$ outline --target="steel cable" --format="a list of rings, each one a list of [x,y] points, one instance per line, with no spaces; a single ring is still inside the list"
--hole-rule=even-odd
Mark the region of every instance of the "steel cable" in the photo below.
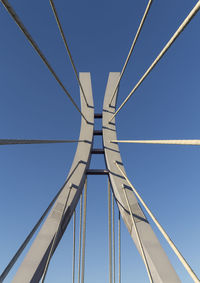
[[[111,197],[110,182],[108,178],[108,231],[109,245],[108,243],[109,251],[109,283],[112,283],[112,236],[111,219]]]
[[[83,238],[82,242],[83,240],[82,249],[82,261],[81,268],[82,266],[81,271],[81,283],[84,283],[85,267],[85,249],[86,233],[86,215],[87,199],[87,176],[85,180],[84,198],[83,215]]]
[[[128,183],[132,189],[133,193],[136,195],[138,199],[142,204],[151,218],[154,222],[164,237],[167,241],[170,246],[177,256],[187,271],[188,273],[194,281],[195,283],[200,282],[200,281],[192,269],[179,251],[164,229],[161,225],[157,220],[142,198],[135,188],[131,183],[126,175],[120,167],[116,161],[115,160],[115,164],[121,173]]]
[[[61,226],[65,211],[66,211],[67,206],[69,197],[70,197],[70,194],[73,187],[73,186],[71,183],[68,194],[67,195],[66,200],[64,204],[62,212],[59,223],[58,224],[57,230],[54,236],[52,241],[50,250],[48,256],[43,273],[41,280],[41,283],[44,283],[48,269],[52,255],[53,255],[54,249],[56,242],[58,234],[60,230]]]
[[[75,256],[76,248],[75,250],[76,244],[76,236],[75,238],[76,234],[76,210],[74,210],[73,217],[74,215],[73,228],[73,258],[72,262],[73,260],[72,275],[72,283],[75,283]]]
[[[200,145],[200,140],[111,140],[112,143],[129,143],[146,144],[158,144],[175,145]]]
[[[78,271],[78,283],[80,283],[80,279],[81,265],[81,254],[82,238],[82,213],[83,199],[82,194],[81,192],[80,203],[80,221],[79,236],[79,256]]]
[[[153,283],[153,281],[149,266],[147,260],[144,250],[141,239],[140,238],[140,237],[136,224],[134,217],[133,217],[129,202],[127,196],[126,190],[125,189],[123,185],[123,190],[124,194],[127,204],[129,212],[131,218],[132,224],[135,230],[136,234],[136,235],[140,249],[147,271],[150,282]]]
[[[114,97],[117,91],[117,89],[120,83],[121,79],[123,76],[125,70],[129,61],[131,55],[135,46],[136,42],[138,38],[144,23],[146,19],[148,13],[150,9],[151,5],[153,1],[154,0],[149,0],[149,1],[146,8],[143,16],[137,31],[132,44],[129,52],[123,67],[121,72],[116,86],[112,96],[111,99],[110,104],[111,106]]]
[[[148,69],[131,91],[126,98],[112,116],[108,123],[110,123],[130,98],[136,90],[142,83],[144,80],[159,61],[167,51],[173,43],[189,23],[198,11],[199,11],[200,7],[200,0],[198,2],[185,19],[174,34],[162,50],[154,61]]]
[[[64,86],[55,72],[49,63],[46,58],[41,51],[38,46],[29,33],[21,21],[18,16],[13,9],[10,4],[7,0],[1,0],[2,3],[7,10],[8,12],[14,20],[26,37],[36,51],[47,67],[54,77],[58,83],[62,88],[75,107],[87,123],[87,120],[80,110],[76,103],[75,102],[72,97]]]
[[[72,56],[67,43],[62,27],[56,10],[55,5],[53,1],[54,0],[49,0],[55,17],[58,27],[64,43],[66,49],[71,63],[77,80],[83,95],[85,101],[88,107],[88,105],[87,100],[81,83],[78,76],[78,73],[75,66]]]

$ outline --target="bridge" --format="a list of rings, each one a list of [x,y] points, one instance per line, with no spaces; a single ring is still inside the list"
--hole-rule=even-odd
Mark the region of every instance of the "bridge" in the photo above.
[[[68,98],[72,106],[81,117],[81,125],[79,138],[75,140],[57,139],[11,139],[5,138],[0,140],[0,145],[5,146],[28,144],[61,144],[76,143],[77,147],[72,164],[65,182],[52,199],[18,249],[1,274],[1,282],[3,282],[17,262],[22,253],[26,250],[26,254],[18,267],[17,271],[13,277],[12,282],[44,282],[48,273],[54,254],[68,228],[73,222],[72,263],[72,282],[84,282],[85,274],[85,257],[87,253],[86,245],[87,203],[87,184],[91,175],[105,176],[108,182],[108,275],[109,283],[121,281],[121,221],[123,221],[143,261],[146,272],[146,278],[151,282],[181,282],[177,272],[171,263],[167,254],[164,250],[157,235],[154,231],[156,227],[168,244],[190,277],[195,282],[199,282],[198,276],[159,220],[150,207],[138,189],[132,183],[126,173],[126,166],[123,162],[119,147],[120,143],[139,144],[154,144],[167,145],[200,146],[200,139],[145,139],[117,140],[117,128],[116,117],[128,101],[133,98],[134,94],[149,75],[200,9],[200,0],[192,9],[146,71],[137,82],[119,107],[117,107],[117,98],[120,83],[149,12],[153,1],[149,1],[146,8],[121,72],[110,72],[108,78],[103,105],[101,112],[96,112],[93,100],[92,77],[89,72],[78,72],[72,57],[54,2],[50,0],[51,7],[54,15],[77,81],[80,89],[81,106],[80,108],[59,77],[9,2],[5,0],[1,0],[2,4],[21,30],[29,42],[35,50]],[[91,168],[90,162],[96,155],[105,157],[105,168]],[[78,205],[80,209],[79,218],[79,242],[77,247],[76,216]],[[94,141],[97,137],[102,139],[102,146],[97,148]],[[99,224],[94,218],[94,238],[95,236],[95,226]],[[100,122],[101,127],[96,126]],[[116,227],[116,214],[117,222],[118,227]],[[116,228],[118,233],[116,238]]]

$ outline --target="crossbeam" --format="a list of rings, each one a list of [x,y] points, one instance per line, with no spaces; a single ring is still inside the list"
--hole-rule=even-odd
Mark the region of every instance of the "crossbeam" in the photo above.
[[[102,119],[102,113],[95,113],[94,116],[95,119]]]
[[[91,153],[94,154],[104,154],[104,149],[99,148],[95,148],[94,150],[93,148]]]
[[[109,174],[108,170],[104,169],[88,169],[86,173],[88,175],[108,175]]]
[[[102,136],[102,130],[94,130],[94,136],[97,135],[95,136],[100,136],[98,135]]]

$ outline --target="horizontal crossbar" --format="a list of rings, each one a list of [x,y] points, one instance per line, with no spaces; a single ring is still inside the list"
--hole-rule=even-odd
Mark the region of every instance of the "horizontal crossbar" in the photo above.
[[[102,117],[102,113],[96,113],[95,115],[94,113],[94,118],[99,119],[103,118]]]
[[[105,169],[88,169],[86,173],[88,175],[108,175],[109,173],[109,171]]]
[[[102,137],[102,130],[94,130],[94,135],[101,135]]]
[[[94,154],[104,154],[104,149],[99,148],[101,149],[95,148],[97,149],[92,149],[91,153]]]

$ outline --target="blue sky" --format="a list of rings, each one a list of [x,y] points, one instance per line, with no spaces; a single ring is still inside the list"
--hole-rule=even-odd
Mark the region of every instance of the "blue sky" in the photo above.
[[[0,85],[1,89],[0,118],[1,138],[60,139],[78,139],[81,117],[6,11],[0,4]],[[199,130],[200,114],[199,81],[200,61],[199,57],[200,43],[199,31],[200,13],[191,22],[116,118],[118,138],[123,139],[200,139]],[[121,155],[129,178],[141,194],[190,264],[198,276],[200,276],[199,248],[200,228],[199,221],[200,177],[199,170],[200,148],[195,146],[155,145],[133,145],[120,145]],[[2,270],[65,180],[71,165],[76,148],[75,144],[55,144],[51,145],[34,145],[0,146],[0,182],[1,190],[0,221],[1,225],[0,264]],[[55,3],[68,43],[78,71],[91,72],[95,112],[101,112],[108,73],[121,70],[148,1],[139,0],[111,1],[68,1],[60,0]],[[197,1],[170,0],[168,1],[154,1],[120,86],[118,105],[122,102],[194,6]],[[11,4],[75,100],[79,104],[79,89],[51,10],[49,1],[12,1]],[[85,282],[108,282],[107,217],[107,181],[105,177],[88,177],[88,214],[86,253],[86,267]],[[124,226],[122,226],[122,282],[148,282],[148,278],[142,261]],[[66,282],[71,281],[72,225],[70,224],[51,262],[46,282]],[[156,229],[155,230],[182,282],[192,282],[187,274]],[[101,168],[105,166],[102,157],[94,157],[91,163],[91,167]],[[23,257],[5,282],[9,282]],[[95,138],[95,146],[101,146],[100,138]],[[100,123],[96,127],[100,129]]]

